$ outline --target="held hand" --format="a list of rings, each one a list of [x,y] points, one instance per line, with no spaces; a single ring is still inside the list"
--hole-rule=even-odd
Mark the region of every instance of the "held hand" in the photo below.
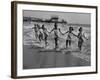
[[[62,35],[64,35],[63,32]]]
[[[63,35],[64,35],[61,31],[59,27],[59,32]]]

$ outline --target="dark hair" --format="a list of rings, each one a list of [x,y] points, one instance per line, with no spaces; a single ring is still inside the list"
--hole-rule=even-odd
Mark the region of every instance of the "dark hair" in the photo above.
[[[69,31],[73,31],[74,30],[73,27],[69,27]]]
[[[42,29],[44,29],[44,23],[42,26]]]
[[[82,27],[81,28],[80,26],[79,31],[82,31]]]

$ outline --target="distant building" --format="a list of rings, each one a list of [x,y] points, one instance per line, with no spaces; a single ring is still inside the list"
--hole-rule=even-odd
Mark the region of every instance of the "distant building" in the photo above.
[[[51,21],[58,21],[59,17],[58,19],[58,16],[53,16],[52,18],[51,16]]]

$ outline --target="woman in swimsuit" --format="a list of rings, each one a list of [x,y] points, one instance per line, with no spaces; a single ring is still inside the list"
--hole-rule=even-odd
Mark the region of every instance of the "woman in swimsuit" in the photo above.
[[[46,28],[45,28],[43,24],[42,27],[44,38],[43,37],[45,44],[46,47],[48,42],[47,41],[48,36],[47,32],[48,32]]]
[[[88,40],[82,32],[83,28],[82,30],[82,27],[79,28],[78,39],[78,47],[80,51],[81,51],[83,43],[84,42],[83,37],[87,40]]]
[[[69,31],[68,31],[64,33],[63,34],[59,28],[59,30],[62,35],[66,35],[64,34],[68,33],[66,41],[66,48],[68,48],[68,46],[71,46],[72,38],[71,39],[72,33],[75,37],[75,34],[71,32],[74,30],[73,27],[69,27]]]
[[[58,47],[58,40],[59,36],[58,38],[58,32],[57,23],[54,23],[54,27],[50,32],[50,34],[53,30],[54,31],[54,35],[55,45],[55,49],[59,48]]]

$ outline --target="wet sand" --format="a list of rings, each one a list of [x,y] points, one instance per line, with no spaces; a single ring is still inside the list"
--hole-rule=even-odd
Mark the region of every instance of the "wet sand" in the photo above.
[[[68,51],[65,53],[63,53],[59,51],[55,52],[56,51],[45,51],[47,52],[42,51],[41,53],[40,49],[41,51],[41,48],[32,46],[24,45],[23,50],[24,51],[23,54],[23,69],[34,69],[38,68],[36,69],[43,68],[50,68],[65,67],[77,67],[86,66],[90,66],[90,61],[87,61],[83,59],[77,57],[71,54],[74,54],[74,52],[72,53]]]

